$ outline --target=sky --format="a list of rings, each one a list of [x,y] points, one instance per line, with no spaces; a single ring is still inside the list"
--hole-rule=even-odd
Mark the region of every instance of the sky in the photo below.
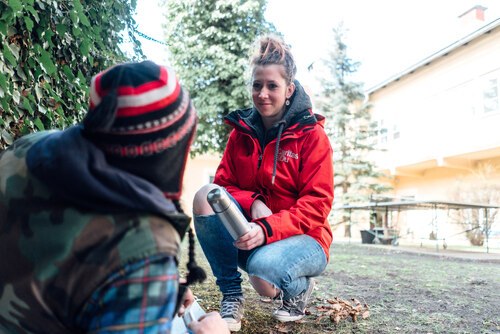
[[[346,32],[345,41],[349,58],[360,63],[354,80],[363,82],[366,88],[372,87],[401,72],[436,52],[444,48],[474,30],[459,17],[477,4],[486,7],[484,24],[500,17],[500,0],[306,0],[268,0],[266,19],[274,23],[277,29],[284,34],[285,41],[290,44],[298,67],[297,79],[314,90],[318,88],[317,76],[306,70],[311,63],[321,63],[326,57],[330,46],[333,42],[332,30],[342,22]],[[160,24],[163,20],[162,11],[157,5],[157,0],[138,0],[136,21],[140,32],[159,40],[165,40]],[[158,62],[168,63],[164,46],[141,39],[145,53],[149,58]]]

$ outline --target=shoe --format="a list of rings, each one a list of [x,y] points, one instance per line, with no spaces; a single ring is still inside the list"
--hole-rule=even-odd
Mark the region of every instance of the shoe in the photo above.
[[[222,318],[226,321],[230,331],[235,332],[241,330],[241,319],[243,318],[244,306],[244,297],[239,297],[230,296],[222,298],[224,299],[221,302],[221,309],[220,313]]]
[[[305,315],[305,310],[307,306],[314,288],[315,284],[315,280],[311,278],[309,280],[309,284],[306,290],[301,293],[297,296],[287,300],[282,300],[282,305],[277,309],[273,313],[273,317],[278,320],[282,322],[286,322],[295,321],[302,319]]]

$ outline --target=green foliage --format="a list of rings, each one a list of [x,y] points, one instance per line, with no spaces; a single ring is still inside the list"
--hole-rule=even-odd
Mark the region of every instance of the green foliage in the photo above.
[[[370,153],[376,150],[375,144],[376,132],[376,123],[371,120],[370,105],[364,101],[364,94],[362,84],[350,80],[350,76],[356,72],[359,64],[351,60],[347,55],[347,45],[343,42],[344,32],[342,26],[334,30],[334,39],[333,48],[329,54],[329,58],[324,61],[327,74],[322,80],[322,90],[318,105],[330,121],[326,123],[326,130],[331,140],[334,151],[335,185],[335,199],[336,205],[342,205],[365,201],[374,193],[380,193],[390,189],[377,180],[381,175],[376,169],[374,164],[370,159]],[[342,221],[346,221],[347,216],[341,216]]]
[[[136,6],[136,0],[107,0],[99,1],[77,0],[0,0],[0,149],[4,148],[21,135],[35,131],[53,128],[64,128],[79,121],[86,111],[88,100],[88,88],[91,76],[115,63],[124,61],[129,59],[120,47],[125,41],[132,41],[134,57],[142,57],[140,44],[133,35],[135,24],[133,17]]]
[[[200,118],[196,140],[192,149],[193,154],[208,152],[222,152],[228,139],[229,127],[223,123],[224,116],[236,109],[250,106],[249,90],[245,76],[248,63],[249,50],[259,35],[275,29],[265,21],[264,15],[266,0],[168,0],[165,28],[172,62],[184,86],[189,90]]]

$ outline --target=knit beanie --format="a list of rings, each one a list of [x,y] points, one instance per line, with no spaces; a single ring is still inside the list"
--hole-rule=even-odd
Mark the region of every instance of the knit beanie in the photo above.
[[[167,198],[178,200],[181,195],[183,174],[190,146],[195,132],[197,117],[187,91],[181,88],[173,68],[158,65],[151,61],[119,64],[99,73],[92,78],[90,89],[90,103],[89,110],[83,121],[84,132],[87,138],[104,151],[108,161],[112,165],[148,180],[159,188]]]

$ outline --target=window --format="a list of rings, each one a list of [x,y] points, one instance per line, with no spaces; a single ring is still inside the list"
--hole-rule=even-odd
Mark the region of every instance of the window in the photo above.
[[[377,141],[379,145],[383,145],[387,144],[388,138],[388,133],[387,129],[384,124],[384,120],[379,120],[377,123],[377,129],[378,139]]]
[[[393,139],[396,140],[400,138],[400,133],[399,126],[396,122],[393,126]]]
[[[483,110],[485,114],[489,114],[494,113],[500,111],[499,104],[499,82],[498,77],[490,77],[483,79],[482,86],[483,106]]]

